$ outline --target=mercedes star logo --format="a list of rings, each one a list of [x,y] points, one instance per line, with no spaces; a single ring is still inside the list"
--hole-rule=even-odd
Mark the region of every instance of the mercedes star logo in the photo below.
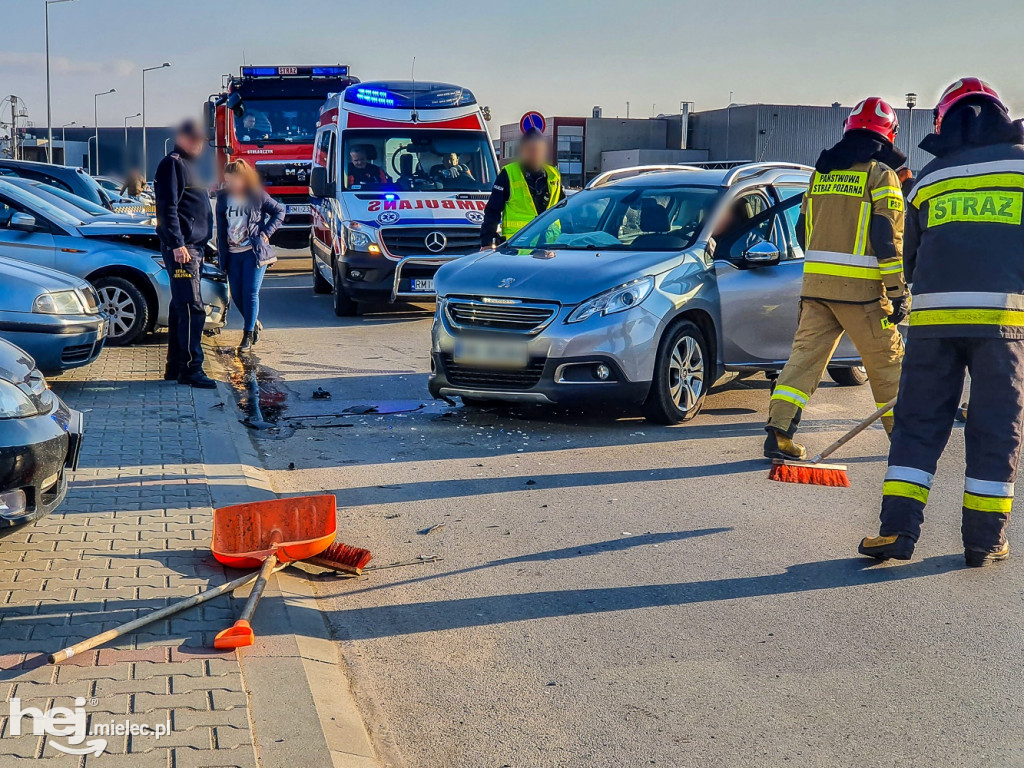
[[[438,231],[433,231],[426,236],[424,240],[425,247],[432,253],[439,253],[444,250],[447,244],[447,237],[442,233]]]

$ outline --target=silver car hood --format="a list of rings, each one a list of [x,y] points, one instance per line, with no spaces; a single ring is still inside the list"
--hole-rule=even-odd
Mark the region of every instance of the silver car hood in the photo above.
[[[56,270],[9,258],[0,257],[0,285],[5,289],[9,288],[13,291],[21,288],[33,290],[32,298],[42,291],[61,291],[83,288],[89,285],[82,279]],[[4,306],[4,310],[12,308]]]
[[[497,251],[463,257],[442,266],[434,278],[438,296],[467,295],[505,296],[512,298],[555,301],[567,305],[577,304],[595,295],[646,275],[658,274],[688,259],[693,259],[689,252],[651,252],[558,250],[546,252],[540,250],[521,254]]]
[[[137,222],[98,221],[96,222],[86,223],[78,227],[80,234],[86,237],[129,234],[134,235],[156,235],[156,229],[154,225]]]

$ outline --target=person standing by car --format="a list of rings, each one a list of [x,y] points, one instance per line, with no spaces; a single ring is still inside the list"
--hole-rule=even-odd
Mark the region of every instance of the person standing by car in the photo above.
[[[146,190],[146,182],[141,172],[137,169],[133,169],[128,173],[120,191],[122,195],[138,199]]]
[[[915,303],[910,318],[908,346],[882,494],[879,535],[861,540],[858,552],[877,559],[911,559],[919,537],[939,457],[947,444],[967,371],[971,374],[971,406],[964,433],[966,464],[961,529],[966,565],[977,568],[1009,557],[1007,534],[1024,431],[1024,214],[1021,201],[1024,188],[1024,123],[1013,120],[992,86],[976,78],[962,78],[945,90],[935,110],[934,130],[919,146],[936,157],[923,169],[908,201],[906,260],[907,273],[914,284]]]
[[[484,219],[481,226],[481,248],[490,248],[510,238],[539,214],[558,204],[564,197],[559,170],[548,163],[550,152],[547,139],[540,131],[531,128],[520,140],[517,160],[505,166],[497,176],[484,212]],[[500,238],[498,234],[499,223],[501,227]]]
[[[243,316],[243,336],[238,352],[247,353],[258,340],[261,327],[258,321],[260,287],[268,267],[276,261],[276,255],[269,241],[280,226],[285,216],[285,207],[264,192],[257,170],[243,159],[228,162],[224,170],[224,187],[217,193],[216,207],[217,241],[220,266],[227,271],[233,302]]]
[[[803,460],[807,452],[792,439],[808,400],[815,391],[844,332],[848,335],[863,360],[878,408],[897,396],[904,345],[896,325],[906,319],[910,309],[910,297],[903,273],[904,197],[895,171],[907,158],[893,146],[899,128],[895,111],[884,101],[874,96],[859,103],[847,118],[841,142],[820,154],[797,223],[797,236],[806,253],[798,325],[789,359],[779,377],[771,397],[763,455],[770,458]],[[881,418],[887,433],[893,428],[891,411]]]
[[[176,133],[174,149],[159,163],[154,179],[157,224],[156,228],[171,286],[168,352],[164,378],[197,388],[212,389],[217,385],[203,372],[202,334],[206,318],[201,292],[201,271],[204,247],[211,234],[212,211],[207,190],[196,163],[205,145],[205,139],[197,123],[188,119],[180,125]]]

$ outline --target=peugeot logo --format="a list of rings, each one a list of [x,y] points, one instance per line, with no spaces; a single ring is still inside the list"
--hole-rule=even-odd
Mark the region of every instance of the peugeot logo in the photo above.
[[[432,253],[439,253],[444,250],[447,245],[447,237],[442,233],[438,231],[432,231],[424,239],[425,248]]]
[[[508,277],[503,279],[499,282],[497,287],[503,289],[510,288],[515,281],[516,278]]]

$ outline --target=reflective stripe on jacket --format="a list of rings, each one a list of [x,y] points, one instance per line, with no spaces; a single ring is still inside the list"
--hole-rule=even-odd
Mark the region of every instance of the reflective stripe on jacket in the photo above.
[[[806,248],[802,297],[857,303],[869,303],[888,294],[891,298],[905,292],[901,261],[904,218],[904,202],[898,178],[894,171],[876,160],[826,174],[814,173],[803,203]],[[874,216],[884,217],[891,224],[896,256],[880,260],[876,257],[871,241],[871,223]]]
[[[921,338],[964,337],[1024,338],[1024,145],[998,144],[965,149],[935,160],[926,166],[908,198],[907,245],[907,269],[914,283],[914,304],[910,319],[910,336]]]
[[[502,213],[502,236],[507,240],[542,212],[537,210],[531,191],[518,162],[512,162],[504,167],[509,180],[508,200]],[[548,210],[561,200],[561,180],[559,171],[552,166],[545,166],[549,195]]]

